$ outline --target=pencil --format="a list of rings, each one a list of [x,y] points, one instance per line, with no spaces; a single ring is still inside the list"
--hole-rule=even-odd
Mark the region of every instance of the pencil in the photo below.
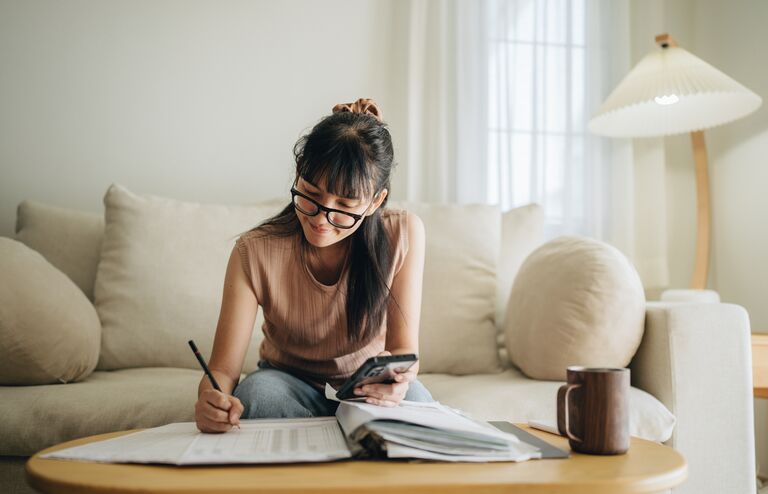
[[[218,391],[222,392],[222,390],[212,374],[209,369],[204,359],[200,353],[193,340],[189,340],[188,343],[195,355],[198,361],[211,382],[214,388]]]
[[[223,392],[212,374],[209,369],[204,359],[200,353],[193,340],[189,340],[188,343],[205,373],[208,377],[214,388],[218,391]],[[240,429],[240,425],[235,425],[236,429]]]

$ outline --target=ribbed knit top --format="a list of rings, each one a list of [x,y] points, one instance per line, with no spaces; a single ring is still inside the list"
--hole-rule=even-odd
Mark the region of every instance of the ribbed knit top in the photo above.
[[[276,368],[285,370],[320,388],[327,382],[337,387],[345,380],[368,358],[384,350],[386,333],[386,316],[377,334],[365,341],[351,342],[347,335],[346,310],[346,291],[348,276],[348,258],[335,285],[325,285],[316,279],[300,255],[300,236],[285,237],[265,236],[256,230],[240,235],[236,243],[244,269],[249,278],[264,316],[263,332],[264,336],[260,349],[260,357]],[[390,288],[394,277],[402,266],[408,249],[407,226],[407,211],[382,209],[381,214],[384,227],[390,239],[393,258],[386,283]]]

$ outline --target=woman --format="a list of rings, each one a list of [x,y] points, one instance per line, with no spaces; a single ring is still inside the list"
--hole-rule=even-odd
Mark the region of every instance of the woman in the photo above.
[[[393,148],[390,134],[374,101],[361,98],[352,104],[339,104],[295,145],[296,177],[291,190],[293,201],[283,211],[238,238],[227,265],[221,310],[209,366],[222,391],[214,390],[206,376],[200,382],[195,412],[197,427],[203,432],[226,432],[242,418],[299,417],[334,415],[337,403],[324,397],[324,383],[338,386],[369,357],[379,355],[417,353],[425,238],[423,222],[411,212],[385,209],[393,164]],[[398,375],[394,384],[369,384],[354,390],[369,403],[394,407],[403,400],[432,401],[431,395],[416,378],[419,364]],[[264,309],[264,340],[261,346],[259,368],[238,384],[258,305]]]

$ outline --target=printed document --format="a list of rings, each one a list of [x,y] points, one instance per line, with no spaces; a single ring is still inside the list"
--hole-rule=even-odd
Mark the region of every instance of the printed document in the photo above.
[[[474,419],[459,411],[436,402],[401,402],[397,407],[385,407],[354,401],[341,401],[334,417],[240,420],[240,426],[223,433],[201,433],[194,422],[174,423],[114,438],[73,447],[46,454],[41,457],[102,462],[161,463],[180,465],[210,464],[321,462],[350,458],[417,458],[447,461],[523,461],[541,457],[541,449],[522,441],[515,435]],[[328,389],[328,395],[334,395],[335,391]]]
[[[101,462],[164,463],[180,465],[202,464],[276,463],[328,461],[352,457],[335,417],[320,418],[261,420],[241,420],[240,429],[234,428],[225,433],[215,434],[201,433],[194,422],[175,423],[130,434],[120,437],[73,447],[46,454],[42,458],[58,458]]]

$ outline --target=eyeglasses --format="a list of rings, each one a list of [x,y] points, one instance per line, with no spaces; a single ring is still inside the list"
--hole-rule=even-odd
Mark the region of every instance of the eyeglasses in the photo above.
[[[343,229],[347,229],[351,228],[359,221],[364,218],[364,215],[356,214],[336,209],[328,208],[320,204],[311,198],[299,191],[293,186],[291,190],[293,204],[296,209],[307,216],[315,216],[321,211],[325,211],[328,222],[335,227]]]

